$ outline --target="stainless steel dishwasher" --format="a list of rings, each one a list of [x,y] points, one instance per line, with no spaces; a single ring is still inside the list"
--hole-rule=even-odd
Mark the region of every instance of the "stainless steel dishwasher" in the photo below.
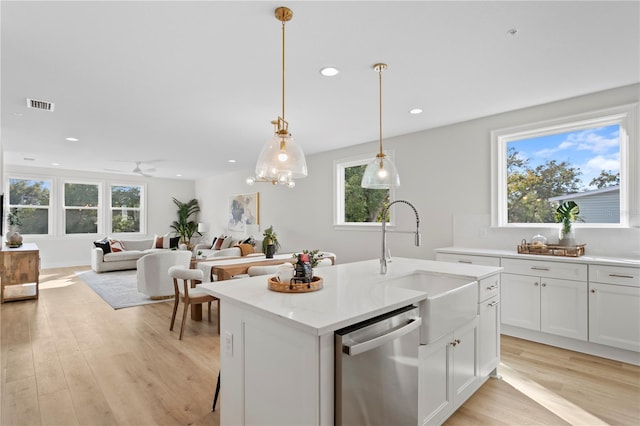
[[[418,422],[418,365],[419,329],[421,322],[418,309],[414,306],[407,306],[340,330],[335,332],[335,422],[336,426],[367,425],[407,425],[416,426]]]

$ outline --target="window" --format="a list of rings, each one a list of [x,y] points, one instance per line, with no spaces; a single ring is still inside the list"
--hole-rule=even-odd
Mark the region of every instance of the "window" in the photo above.
[[[96,184],[90,184],[66,182],[64,185],[64,221],[66,234],[77,234],[98,233],[98,218],[100,194],[100,187]]]
[[[555,212],[558,205],[565,201],[574,200],[580,208],[580,222],[588,226],[629,226],[629,216],[628,207],[637,193],[637,185],[628,170],[636,149],[629,141],[630,137],[635,137],[635,106],[618,108],[574,117],[492,132],[493,166],[492,218],[494,226],[538,226],[555,222]]]
[[[140,220],[142,205],[142,186],[132,185],[122,185],[118,186],[114,185],[111,188],[111,232],[115,233],[142,232]]]
[[[390,190],[364,189],[360,185],[366,166],[376,155],[372,154],[365,157],[361,157],[339,160],[334,163],[334,169],[336,178],[335,193],[336,206],[335,210],[334,225],[352,226],[363,228],[369,226],[378,226],[382,220],[382,211],[389,203],[392,195]],[[388,212],[387,223],[391,220]]]
[[[47,180],[38,180],[11,178],[9,180],[9,209],[10,213],[17,214],[20,223],[19,228],[19,232],[24,235],[41,234],[49,234],[49,211],[51,196],[51,181]]]

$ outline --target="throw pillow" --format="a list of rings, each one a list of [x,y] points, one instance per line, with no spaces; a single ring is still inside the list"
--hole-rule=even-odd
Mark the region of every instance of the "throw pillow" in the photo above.
[[[168,248],[178,248],[180,237],[173,237],[169,239],[170,242],[169,246],[171,247]]]
[[[225,239],[221,246],[221,249],[224,249],[232,247],[236,242],[234,239],[234,238],[229,237]]]
[[[225,238],[223,237],[218,237],[218,238],[215,243],[214,248],[214,250],[220,250],[225,240]]]
[[[95,241],[94,242],[94,246],[98,248],[101,248],[104,254],[107,254],[111,252],[110,245],[109,241],[105,238],[106,239]]]
[[[213,250],[215,249],[215,245],[218,238],[219,237],[214,237],[211,245],[210,249]]]
[[[122,241],[117,240],[109,239],[109,243],[111,252],[117,252],[124,251],[125,247]]]

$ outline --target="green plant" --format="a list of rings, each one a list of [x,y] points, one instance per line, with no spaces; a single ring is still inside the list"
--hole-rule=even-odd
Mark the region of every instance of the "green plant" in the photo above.
[[[273,229],[273,224],[271,226],[265,229],[263,233],[263,240],[262,245],[263,253],[267,253],[267,247],[269,244],[273,244],[276,252],[280,248],[280,244],[277,238],[277,234]]]
[[[564,202],[557,207],[555,215],[556,222],[562,223],[562,229],[563,235],[568,235],[571,231],[573,221],[582,220],[579,216],[580,210],[578,205],[572,200]]]
[[[10,226],[19,227],[23,224],[21,219],[19,210],[15,209],[14,209],[7,215],[7,219],[8,223]]]
[[[200,210],[197,198],[193,199],[185,203],[178,200],[174,196],[173,201],[178,208],[177,212],[178,220],[173,222],[170,227],[181,237],[181,241],[189,245],[190,241],[194,234],[202,235],[196,230],[198,226],[196,221],[191,219],[191,217],[197,214]]]
[[[302,254],[308,254],[309,256],[309,261],[312,267],[313,268],[314,268],[319,264],[320,260],[319,255],[318,257],[319,249],[311,250],[312,251],[306,250],[306,249],[302,251]],[[293,253],[292,257],[297,259],[299,254],[300,253]]]

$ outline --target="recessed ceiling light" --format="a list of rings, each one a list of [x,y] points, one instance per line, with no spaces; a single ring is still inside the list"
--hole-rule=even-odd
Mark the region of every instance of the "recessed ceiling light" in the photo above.
[[[232,159],[228,160],[229,163],[236,163],[236,160]]]
[[[409,109],[409,113],[413,115],[421,114],[424,111],[420,108],[414,108],[410,110]]]
[[[514,36],[518,33],[518,29],[514,27],[507,30],[507,34],[510,36]]]
[[[66,137],[68,138],[64,138],[68,141],[79,141],[79,139],[72,137]]]
[[[330,77],[339,74],[339,70],[337,68],[333,67],[325,67],[320,70],[320,73],[324,76]]]
[[[182,177],[182,174],[176,174],[176,177]]]
[[[60,163],[52,162],[54,163],[51,163],[52,166],[60,166]]]

